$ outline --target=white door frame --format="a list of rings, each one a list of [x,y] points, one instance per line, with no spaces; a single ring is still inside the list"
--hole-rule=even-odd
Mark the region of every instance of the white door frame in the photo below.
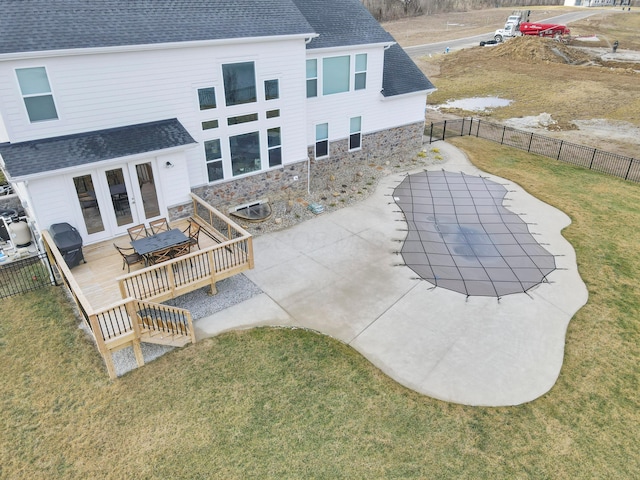
[[[88,243],[94,243],[125,234],[129,227],[161,217],[165,214],[166,210],[163,203],[158,181],[157,162],[155,157],[120,163],[113,163],[108,166],[79,171],[67,176],[74,196],[79,228]],[[95,196],[104,230],[92,234],[88,233],[81,205],[78,200],[73,178],[91,175]],[[150,164],[156,190],[159,215],[147,218],[144,209],[141,190],[138,180],[136,165]],[[119,217],[114,206],[107,179],[106,172],[121,169],[125,188],[128,210],[132,221],[118,226],[118,219],[123,217]]]

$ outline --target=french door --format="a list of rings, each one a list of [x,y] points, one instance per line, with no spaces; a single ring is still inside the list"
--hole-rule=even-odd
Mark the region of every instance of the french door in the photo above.
[[[81,213],[87,238],[90,242],[103,240],[126,233],[127,228],[140,223],[145,223],[161,215],[162,208],[158,194],[156,177],[153,164],[149,162],[134,162],[129,164],[117,165],[95,170],[73,177],[73,183]]]

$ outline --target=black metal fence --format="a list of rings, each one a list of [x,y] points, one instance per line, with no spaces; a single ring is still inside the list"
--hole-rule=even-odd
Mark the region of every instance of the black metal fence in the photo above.
[[[0,264],[0,299],[39,289],[56,283],[53,273],[46,254],[42,253],[37,255],[7,263]]]
[[[475,136],[509,146],[564,162],[622,178],[634,182],[640,182],[640,160],[634,158],[612,153],[550,137],[472,118],[461,118],[431,124],[425,128],[425,135],[430,143],[448,138],[459,136]]]

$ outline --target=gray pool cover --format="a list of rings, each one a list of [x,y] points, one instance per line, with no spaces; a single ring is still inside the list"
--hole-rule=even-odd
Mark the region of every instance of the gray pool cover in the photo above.
[[[422,278],[435,285],[471,296],[491,296],[500,297],[508,294],[524,292],[544,281],[546,276],[556,268],[554,257],[535,240],[524,221],[516,214],[506,209],[502,204],[507,192],[505,187],[485,178],[459,173],[426,171],[421,173],[407,176],[394,191],[394,199],[401,208],[408,224],[409,231],[401,252],[405,263]]]

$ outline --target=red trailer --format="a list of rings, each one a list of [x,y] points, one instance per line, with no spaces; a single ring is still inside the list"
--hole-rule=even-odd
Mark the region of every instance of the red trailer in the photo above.
[[[520,24],[519,28],[521,35],[529,35],[545,37],[559,37],[567,35],[570,35],[570,29],[565,25],[557,24],[535,23],[525,22]]]

